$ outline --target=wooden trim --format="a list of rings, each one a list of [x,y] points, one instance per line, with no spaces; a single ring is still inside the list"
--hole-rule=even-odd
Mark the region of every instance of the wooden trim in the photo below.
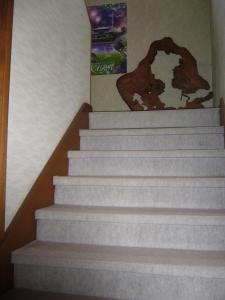
[[[224,149],[225,147],[225,107],[224,98],[220,98],[220,125],[223,126],[224,126]]]
[[[88,128],[89,125],[88,120],[88,114],[91,110],[91,105],[84,103],[75,117],[59,144],[39,176],[10,225],[5,234],[4,239],[0,245],[0,291],[2,292],[12,287],[13,285],[13,267],[10,262],[11,252],[16,249],[25,245],[35,239],[36,235],[36,224],[34,214],[36,209],[42,208],[53,204],[54,200],[54,187],[52,183],[53,176],[57,175],[60,176],[64,176],[68,174],[68,167],[67,150],[78,150],[80,146],[79,129],[84,128]]]
[[[220,98],[220,124],[222,127],[225,123],[225,108],[224,99],[222,98]]]
[[[0,240],[2,239],[4,234],[5,228],[5,196],[6,174],[6,162],[7,140],[8,109],[9,90],[10,72],[11,46],[12,34],[13,12],[13,0],[0,0]]]

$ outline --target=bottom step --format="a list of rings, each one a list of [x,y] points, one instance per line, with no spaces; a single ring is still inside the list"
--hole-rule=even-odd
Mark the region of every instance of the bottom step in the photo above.
[[[92,297],[86,296],[74,295],[57,293],[47,292],[38,291],[34,290],[20,289],[13,289],[0,296],[2,300],[24,300],[28,299],[33,300],[115,300],[117,299],[107,298]]]
[[[149,249],[125,247],[117,247],[86,245],[66,244],[62,243],[42,242],[37,241],[13,253],[13,261],[15,264],[15,287],[73,294],[120,299],[139,300],[200,300],[225,300],[225,252],[213,251],[195,251],[179,250],[157,249]]]

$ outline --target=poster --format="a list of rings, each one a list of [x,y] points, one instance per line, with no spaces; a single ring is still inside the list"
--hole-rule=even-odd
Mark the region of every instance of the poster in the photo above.
[[[116,74],[123,73],[127,73],[127,40],[126,36],[127,28],[127,7],[126,3],[119,3],[117,4],[112,4],[93,6],[88,6],[88,12],[91,24],[92,30],[92,41],[91,64],[91,70],[93,75]]]

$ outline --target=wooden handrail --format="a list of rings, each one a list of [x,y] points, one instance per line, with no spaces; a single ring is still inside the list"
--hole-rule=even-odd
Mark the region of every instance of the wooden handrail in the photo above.
[[[225,107],[224,98],[220,98],[220,125],[223,126],[224,126],[224,134],[225,132]],[[225,146],[225,135],[224,137],[224,148]]]
[[[5,228],[5,200],[6,178],[6,161],[7,139],[8,112],[9,87],[10,77],[10,70],[11,50],[12,32],[13,14],[13,10],[14,0],[0,0],[0,240],[2,239],[4,234]]]
[[[80,144],[79,129],[86,129],[89,125],[88,116],[90,111],[92,110],[90,105],[85,103],[76,115],[74,119],[61,140],[31,189],[7,230],[0,244],[0,294],[6,290],[13,287],[13,267],[11,263],[11,255],[12,251],[23,246],[36,238],[36,223],[34,214],[36,210],[53,204],[54,200],[54,187],[52,182],[53,176],[64,176],[68,175],[68,163],[67,152],[70,150],[79,150]]]

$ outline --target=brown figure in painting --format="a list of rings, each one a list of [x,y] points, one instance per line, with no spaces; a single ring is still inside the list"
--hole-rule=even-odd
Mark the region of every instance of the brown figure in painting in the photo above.
[[[180,56],[179,65],[173,69],[173,73],[174,77],[172,81],[172,85],[173,87],[181,90],[181,98],[187,94],[195,93],[198,89],[209,89],[209,85],[207,81],[200,76],[198,72],[196,60],[186,48],[176,45],[172,39],[167,37],[160,40],[154,41],[151,45],[146,57],[140,62],[135,70],[120,77],[117,81],[117,87],[120,94],[131,110],[144,110],[163,109],[166,105],[160,100],[159,95],[164,92],[165,84],[160,79],[156,79],[151,70],[151,66],[156,56],[158,51],[163,51],[167,54],[173,53]],[[195,109],[198,105],[198,101],[195,101]],[[204,101],[208,101],[208,97],[204,97]],[[188,102],[188,106],[190,107],[192,102]],[[202,105],[198,106],[202,108]]]
[[[191,108],[189,109],[198,108],[204,108],[203,104],[202,103],[207,101],[211,99],[212,99],[213,95],[213,94],[214,93],[210,92],[204,97],[200,97],[193,99],[195,100],[190,101],[186,101],[186,104],[184,108]]]

